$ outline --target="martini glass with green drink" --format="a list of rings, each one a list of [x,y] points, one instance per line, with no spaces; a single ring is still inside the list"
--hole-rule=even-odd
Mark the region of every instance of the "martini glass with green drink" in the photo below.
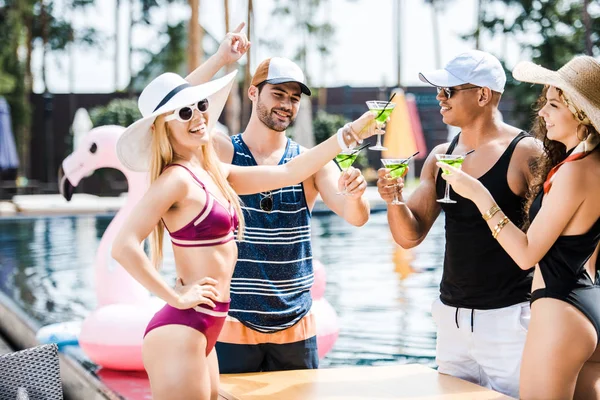
[[[352,150],[344,151],[340,153],[336,156],[335,161],[338,166],[344,174],[350,166],[354,163],[358,156],[360,152],[365,146],[360,147]],[[344,191],[335,193],[341,195],[349,195],[345,187]]]
[[[389,174],[393,180],[404,176],[408,167],[408,163],[411,158],[386,158],[381,160],[385,168],[389,169]],[[400,205],[405,204],[398,199],[397,191],[394,191],[394,197],[391,203],[393,205]]]
[[[396,104],[391,102],[391,98],[390,101],[367,101],[366,103],[370,111],[376,116],[375,119],[378,126],[380,127],[385,124],[394,109]],[[369,147],[370,150],[387,150],[387,147],[382,146],[381,139],[381,134],[377,133],[377,141],[375,146]]]
[[[436,154],[436,158],[438,161],[451,166],[455,168],[460,169],[465,158],[464,154],[455,155],[447,154]],[[442,199],[438,199],[437,202],[446,203],[455,203],[457,202],[449,198],[449,193],[450,186],[446,181],[445,194]],[[451,172],[450,171],[442,168],[443,173],[447,174]]]

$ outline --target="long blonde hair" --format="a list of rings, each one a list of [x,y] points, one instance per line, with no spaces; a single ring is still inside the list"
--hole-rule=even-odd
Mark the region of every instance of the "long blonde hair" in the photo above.
[[[203,167],[211,177],[221,192],[225,197],[233,206],[239,220],[237,237],[240,241],[243,237],[244,225],[244,219],[241,207],[241,203],[240,199],[223,174],[219,165],[220,162],[212,144],[212,139],[208,144],[201,146],[203,158]],[[174,152],[169,139],[170,130],[167,124],[164,120],[165,116],[161,115],[154,121],[154,131],[152,135],[151,150],[150,175],[150,183],[156,181],[163,171],[165,167],[173,162]],[[156,225],[151,234],[151,259],[155,267],[159,270],[163,256],[163,242],[165,225],[161,219]]]

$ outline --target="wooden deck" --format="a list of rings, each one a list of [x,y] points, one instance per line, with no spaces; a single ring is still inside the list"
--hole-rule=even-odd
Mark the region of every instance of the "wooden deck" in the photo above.
[[[503,400],[512,398],[451,376],[440,374],[436,371],[424,366],[413,364],[392,366],[343,368],[240,374],[221,375],[220,398],[224,400],[354,400],[362,399],[369,400],[394,400],[398,399],[429,400],[435,399],[448,400]]]

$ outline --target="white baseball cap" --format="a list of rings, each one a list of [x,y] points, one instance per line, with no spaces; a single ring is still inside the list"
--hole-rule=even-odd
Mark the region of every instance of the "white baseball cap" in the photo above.
[[[450,60],[443,69],[436,70],[419,74],[420,80],[437,87],[451,87],[468,83],[482,87],[487,87],[496,92],[503,93],[506,80],[506,74],[500,62],[496,57],[489,53],[477,50],[471,50],[458,55]]]
[[[264,82],[271,84],[278,84],[290,82],[295,82],[299,84],[302,92],[310,97],[311,91],[304,82],[305,80],[304,74],[299,66],[287,58],[275,57],[267,59],[260,63],[252,79],[251,84],[257,86]]]

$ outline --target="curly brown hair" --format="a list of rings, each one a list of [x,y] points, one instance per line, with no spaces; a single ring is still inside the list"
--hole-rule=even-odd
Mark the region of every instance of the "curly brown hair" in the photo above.
[[[540,109],[543,108],[547,101],[546,97],[549,86],[545,85],[533,108],[536,115],[531,131],[532,135],[543,144],[543,152],[541,156],[530,163],[530,168],[532,177],[526,197],[524,210],[525,216],[524,229],[528,228],[530,224],[529,215],[529,210],[534,199],[542,189],[543,184],[552,168],[557,165],[566,158],[566,146],[560,142],[548,139],[547,135],[547,131],[544,118],[537,114]],[[591,125],[587,126],[589,134],[598,134],[597,130]],[[566,104],[564,95],[562,89],[556,88],[562,101]],[[573,118],[577,120],[577,116],[573,115]]]

